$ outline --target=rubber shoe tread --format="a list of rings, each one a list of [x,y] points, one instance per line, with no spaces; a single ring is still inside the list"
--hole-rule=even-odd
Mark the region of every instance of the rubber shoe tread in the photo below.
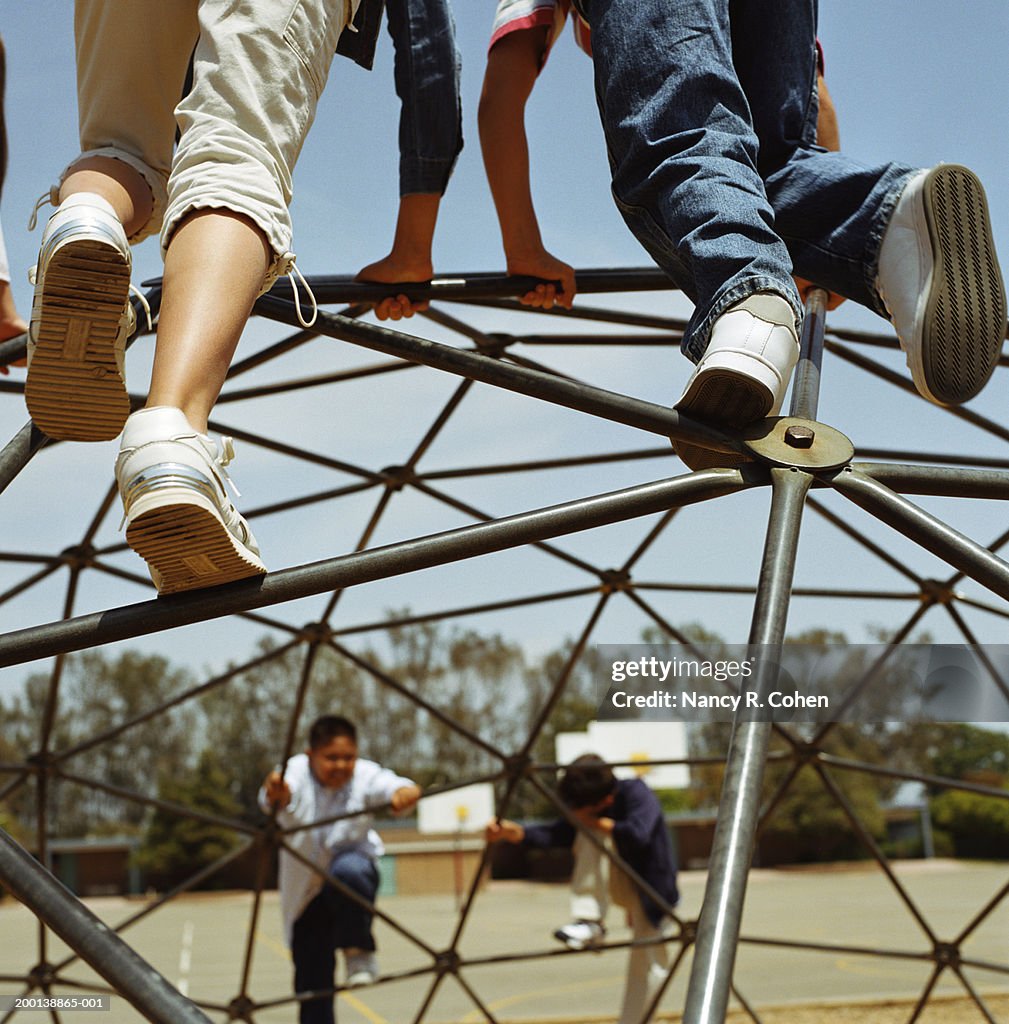
[[[126,533],[127,542],[148,564],[159,594],[168,594],[225,584],[265,573],[265,565],[233,536],[220,516],[196,503],[175,498],[129,518]]]
[[[129,260],[114,246],[93,238],[66,242],[49,258],[40,287],[40,309],[33,312],[33,350],[25,386],[25,403],[35,424],[51,438],[81,441],[104,441],[118,436],[130,411],[129,395],[117,362],[117,343],[128,297],[131,271]]]
[[[982,184],[970,169],[957,165],[941,165],[928,174],[923,185],[924,214],[934,259],[931,285],[924,312],[920,369],[926,394],[943,405],[957,405],[972,399],[983,389],[998,363],[1006,328],[1006,296],[993,241],[987,203]]]

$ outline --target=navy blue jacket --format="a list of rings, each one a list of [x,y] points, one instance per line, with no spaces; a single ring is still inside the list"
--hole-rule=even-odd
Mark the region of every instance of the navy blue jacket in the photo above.
[[[649,787],[639,779],[617,780],[613,803],[602,815],[615,821],[612,837],[618,855],[671,906],[675,906],[679,899],[676,881],[676,864],[671,840],[658,799]],[[571,847],[577,831],[567,820],[560,819],[552,824],[526,826],[524,843],[534,847]],[[643,907],[652,925],[657,925],[665,913],[649,895],[640,892]]]

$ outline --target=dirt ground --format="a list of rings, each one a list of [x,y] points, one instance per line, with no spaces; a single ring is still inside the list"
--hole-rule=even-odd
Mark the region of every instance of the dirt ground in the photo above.
[[[761,1024],[907,1024],[912,1018],[914,1003],[909,1001],[885,1001],[853,1006],[826,1004],[817,1006],[766,1008],[758,1011]],[[972,1000],[934,998],[929,1007],[917,1020],[915,1024],[983,1024],[987,1019]],[[983,1000],[992,1019],[1003,1024],[1009,1021],[1009,996],[992,996]],[[746,1013],[733,1011],[726,1017],[726,1024],[753,1024],[753,1018]],[[682,1016],[674,1015],[663,1020],[680,1024]]]

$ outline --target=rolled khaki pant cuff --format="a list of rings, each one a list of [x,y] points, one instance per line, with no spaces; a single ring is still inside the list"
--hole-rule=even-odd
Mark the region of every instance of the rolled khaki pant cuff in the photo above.
[[[156,171],[135,155],[115,147],[103,147],[84,151],[60,173],[59,180],[60,187],[82,160],[94,157],[102,157],[116,159],[126,164],[138,172],[150,189],[153,202],[152,214],[148,221],[127,239],[131,244],[135,244],[156,233],[160,229],[167,205],[167,176]]]

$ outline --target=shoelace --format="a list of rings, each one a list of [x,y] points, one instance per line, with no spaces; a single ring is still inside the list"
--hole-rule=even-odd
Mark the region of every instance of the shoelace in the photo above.
[[[287,252],[280,257],[275,266],[275,279],[281,276],[287,276],[291,284],[298,319],[303,328],[307,329],[314,325],[317,319],[318,307],[313,291],[302,273],[296,264],[296,255],[292,252]],[[312,315],[310,320],[306,321],[303,316],[298,286],[299,281],[307,293],[312,305]]]
[[[129,286],[129,290],[138,300],[145,313],[147,322],[148,331],[153,331],[152,315],[149,303],[141,290],[131,282]]]
[[[59,185],[52,185],[48,191],[42,194],[36,202],[28,223],[28,230],[33,231],[37,224],[39,210],[47,203],[55,208],[59,206]]]
[[[231,463],[235,456],[234,442],[232,436],[221,436],[220,445],[214,461],[220,472],[222,477],[231,488],[236,497],[241,497],[241,493],[225,468]]]

